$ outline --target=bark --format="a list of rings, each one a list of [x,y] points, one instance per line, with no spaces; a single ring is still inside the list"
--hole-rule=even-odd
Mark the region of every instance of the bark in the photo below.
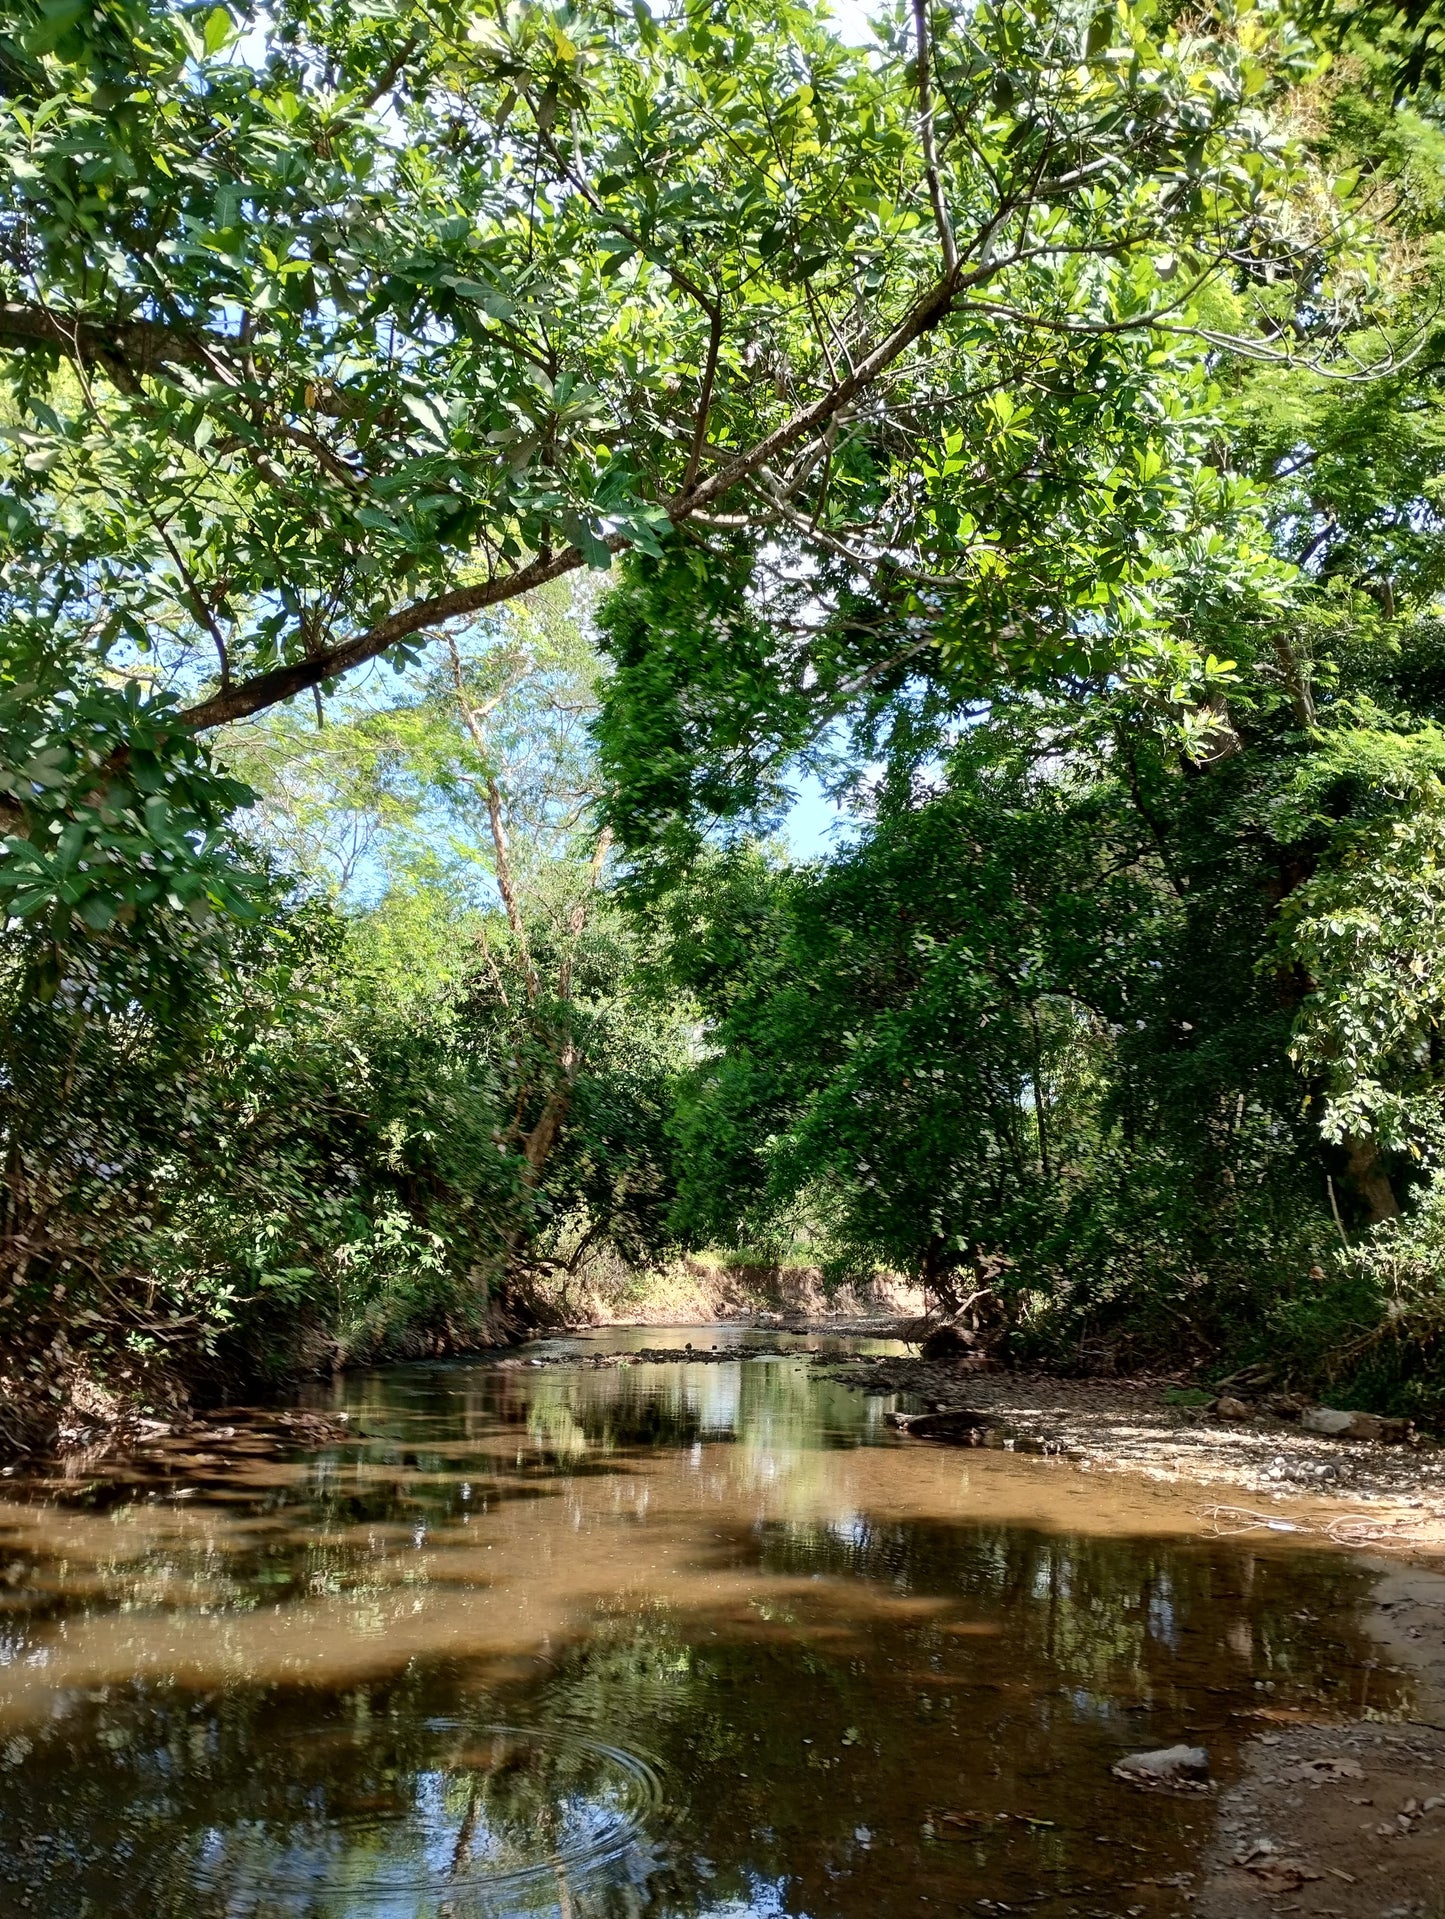
[[[1368,1224],[1373,1225],[1399,1216],[1400,1209],[1378,1145],[1372,1138],[1350,1134],[1343,1142],[1345,1156],[1343,1180],[1362,1211]]]
[[[1310,681],[1308,666],[1297,650],[1282,632],[1276,632],[1273,638],[1273,647],[1291,702],[1296,721],[1302,730],[1311,730],[1316,722],[1316,713]]]
[[[163,365],[207,366],[208,359],[206,340],[163,323],[149,320],[120,320],[61,312],[40,304],[0,303],[0,342],[21,347],[47,346],[75,359],[120,361],[134,374],[148,373]],[[217,335],[214,346],[222,351],[235,342]]]
[[[523,1174],[524,1183],[533,1190],[539,1185],[549,1158],[563,1125],[570,1102],[579,1061],[575,1050],[570,1044],[563,1049],[558,1061],[560,1077],[549,1092],[538,1120],[524,1140],[523,1147],[525,1164]]]
[[[944,1313],[951,1318],[961,1310],[962,1300],[955,1284],[958,1256],[949,1246],[948,1241],[942,1235],[935,1235],[925,1248],[920,1265],[920,1281],[925,1293],[936,1297]]]
[[[485,789],[497,880],[508,922],[517,946],[529,1002],[535,1006],[540,995],[540,982],[533,959],[513,875],[502,813],[502,800],[498,782],[489,770],[490,758],[480,714],[467,697],[461,658],[455,642],[449,635],[447,642],[459,712],[485,771]]]

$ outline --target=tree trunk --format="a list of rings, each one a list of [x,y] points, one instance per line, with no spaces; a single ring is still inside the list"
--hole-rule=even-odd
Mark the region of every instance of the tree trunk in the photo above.
[[[1399,1216],[1400,1210],[1377,1143],[1373,1139],[1357,1135],[1348,1135],[1343,1142],[1345,1157],[1343,1180],[1370,1225]]]
[[[952,1278],[957,1265],[957,1255],[950,1252],[948,1242],[942,1235],[935,1235],[925,1249],[920,1264],[920,1282],[925,1294],[936,1298],[943,1312],[950,1316],[957,1313],[961,1305],[961,1299]]]

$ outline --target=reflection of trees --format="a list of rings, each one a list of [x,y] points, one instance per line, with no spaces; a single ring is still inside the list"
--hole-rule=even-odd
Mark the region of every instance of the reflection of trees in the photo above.
[[[397,1368],[346,1379],[345,1400],[357,1428],[374,1436],[374,1450],[411,1466],[426,1460],[429,1469],[459,1463],[471,1445],[495,1435],[499,1426],[528,1435],[544,1450],[557,1438],[570,1455],[579,1431],[593,1451],[609,1453],[734,1436],[745,1443],[801,1453],[858,1442],[881,1425],[883,1404],[811,1373],[805,1362],[725,1362],[526,1369],[486,1367]]]
[[[1222,1553],[1211,1544],[1053,1534],[990,1524],[959,1526],[896,1524],[874,1518],[855,1520],[843,1531],[803,1523],[773,1529],[762,1552],[768,1571],[819,1573],[888,1582],[909,1593],[948,1596],[976,1606],[981,1616],[1002,1623],[1010,1643],[1022,1644],[1031,1663],[1043,1660],[1071,1686],[1125,1690],[1133,1700],[1168,1705],[1203,1666],[1235,1688],[1286,1682],[1319,1703],[1338,1686],[1339,1676],[1321,1655],[1321,1628],[1298,1588],[1319,1584],[1321,1606],[1341,1610],[1339,1659],[1346,1661],[1359,1642],[1349,1623],[1352,1597],[1369,1589],[1369,1576],[1330,1563],[1314,1570],[1295,1560],[1241,1551]]]
[[[372,1436],[265,1485],[240,1524],[194,1510],[161,1550],[115,1543],[97,1578],[61,1603],[77,1612],[145,1599],[136,1634],[165,1633],[165,1584],[210,1581],[218,1608],[290,1607],[318,1590],[366,1594],[435,1577],[413,1535],[468,1548],[486,1531],[521,1542],[511,1573],[524,1604],[531,1551],[576,1555],[570,1610],[552,1613],[544,1666],[504,1683],[476,1648],[398,1663],[393,1677],[342,1690],[248,1683],[204,1693],[138,1685],[69,1700],[64,1718],[0,1778],[0,1883],[28,1889],[38,1910],[179,1919],[354,1919],[363,1890],[407,1860],[466,1918],[472,1867],[558,1853],[608,1809],[612,1787],[580,1734],[658,1759],[666,1812],[648,1814],[646,1840],[596,1879],[547,1873],[516,1893],[512,1911],[556,1911],[564,1896],[577,1919],[639,1909],[683,1919],[735,1903],[826,1918],[1024,1894],[1113,1873],[1093,1834],[1147,1846],[1154,1874],[1189,1864],[1191,1805],[1139,1799],[1108,1778],[1119,1752],[1199,1731],[1225,1770],[1267,1683],[1275,1706],[1338,1707],[1364,1652],[1350,1618],[1368,1575],[1331,1557],[1259,1553],[1228,1543],[1060,1535],[996,1522],[906,1521],[823,1498],[840,1446],[860,1439],[876,1405],[820,1386],[789,1364],[592,1371],[408,1370],[347,1384],[358,1426]],[[624,1573],[589,1586],[586,1490],[600,1478],[599,1510],[619,1487],[652,1492],[673,1559],[656,1592]],[[730,1435],[716,1497],[695,1503],[667,1450]],[[248,1906],[246,1888],[280,1860],[323,1876],[330,1891]],[[557,1736],[553,1745],[481,1750],[477,1726],[530,1724]],[[397,1893],[386,1919],[442,1919],[441,1894]],[[928,1819],[946,1811],[981,1815],[967,1828]],[[764,1478],[785,1490],[764,1504],[756,1492]]]
[[[816,1379],[803,1364],[770,1361],[750,1363],[655,1364],[560,1373],[549,1369],[531,1381],[509,1383],[502,1396],[502,1414],[524,1420],[539,1438],[552,1430],[552,1422],[584,1433],[590,1445],[604,1451],[732,1437],[761,1454],[803,1455],[858,1441],[880,1426],[883,1406],[833,1382]]]
[[[45,1888],[56,1914],[117,1914],[144,1884],[146,1919],[283,1919],[344,1919],[374,1911],[395,1919],[436,1919],[438,1888],[451,1898],[454,1917],[556,1910],[560,1888],[594,1912],[608,1903],[612,1882],[647,1868],[646,1839],[634,1843],[632,1813],[650,1810],[629,1779],[583,1738],[536,1739],[487,1727],[450,1723],[435,1679],[400,1682],[382,1700],[361,1692],[328,1702],[319,1714],[307,1698],[240,1694],[185,1708],[145,1707],[135,1700],[72,1724],[73,1756],[59,1776],[7,1779],[0,1870],[10,1888]],[[16,1836],[52,1832],[49,1859],[37,1860],[33,1843],[14,1851]],[[490,1887],[504,1879],[500,1905]]]
[[[836,1531],[820,1523],[772,1526],[756,1550],[761,1575],[843,1577],[911,1599],[932,1595],[948,1603],[941,1613],[870,1616],[863,1630],[839,1641],[827,1602],[791,1601],[791,1631],[755,1636],[731,1621],[647,1615],[611,1621],[571,1653],[533,1707],[559,1723],[609,1725],[617,1737],[653,1738],[691,1857],[711,1860],[713,1876],[694,1883],[678,1858],[667,1868],[665,1911],[683,1913],[748,1898],[758,1879],[787,1885],[786,1910],[816,1914],[886,1910],[901,1879],[941,1899],[1007,1898],[1102,1871],[1095,1831],[1147,1849],[1156,1874],[1191,1863],[1190,1803],[1148,1801],[1112,1784],[1108,1768],[1121,1751],[1201,1731],[1226,1772],[1265,1679],[1278,1705],[1336,1710],[1338,1677],[1357,1668],[1365,1650],[1348,1619],[1369,1578],[1334,1561],[1274,1558],[1203,1544],[1065,1537],[995,1526],[858,1523]],[[944,1828],[922,1837],[930,1812],[981,1812],[982,1836]],[[988,1821],[1020,1811],[1055,1822],[1049,1828]]]

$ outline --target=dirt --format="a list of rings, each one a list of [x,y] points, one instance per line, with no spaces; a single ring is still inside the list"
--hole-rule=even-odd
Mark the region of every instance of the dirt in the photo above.
[[[1200,1407],[1170,1404],[1177,1381],[1147,1377],[1100,1381],[979,1370],[972,1360],[929,1362],[908,1358],[861,1358],[842,1366],[829,1362],[829,1376],[872,1393],[900,1393],[930,1409],[968,1408],[988,1413],[1008,1431],[1068,1453],[1093,1470],[1134,1472],[1164,1482],[1191,1481],[1220,1489],[1235,1488],[1273,1501],[1315,1495],[1369,1505],[1417,1520],[1416,1538],[1426,1536],[1427,1521],[1438,1523],[1440,1544],[1445,1548],[1445,1450],[1428,1442],[1407,1446],[1335,1439],[1304,1432],[1295,1422],[1262,1416],[1243,1421],[1222,1421]]]
[[[742,1321],[763,1324],[802,1319],[854,1325],[873,1319],[886,1320],[890,1326],[923,1313],[926,1302],[922,1290],[895,1276],[881,1274],[865,1284],[827,1290],[820,1268],[804,1263],[762,1263],[697,1255],[677,1259],[662,1272],[625,1275],[582,1291],[565,1315],[574,1326],[698,1326]]]
[[[1438,1919],[1445,1914],[1445,1576],[1424,1567],[1402,1567],[1381,1561],[1370,1626],[1382,1645],[1383,1662],[1414,1679],[1412,1715],[1404,1721],[1360,1719],[1333,1725],[1279,1725],[1246,1746],[1242,1776],[1219,1799],[1216,1835],[1204,1862],[1191,1910],[1200,1919],[1250,1919],[1250,1915],[1294,1913],[1325,1919]]]

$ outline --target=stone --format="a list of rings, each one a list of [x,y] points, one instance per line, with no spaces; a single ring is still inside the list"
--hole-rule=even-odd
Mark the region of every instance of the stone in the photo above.
[[[1256,1877],[1262,1888],[1270,1896],[1300,1891],[1306,1883],[1322,1881],[1324,1875],[1316,1868],[1301,1858],[1258,1858],[1248,1863],[1244,1869]]]
[[[1323,1783],[1328,1781],[1347,1780],[1363,1780],[1363,1771],[1358,1761],[1348,1758],[1329,1756],[1302,1761],[1286,1777]]]
[[[1179,1744],[1168,1748],[1128,1755],[1113,1766],[1112,1771],[1115,1776],[1129,1783],[1148,1788],[1179,1788],[1199,1790],[1207,1786],[1210,1774],[1207,1750],[1201,1747]]]
[[[1252,1419],[1254,1410],[1245,1402],[1230,1396],[1222,1396],[1216,1401],[1214,1409],[1216,1416],[1222,1419],[1236,1421]]]
[[[1267,1397],[1263,1402],[1263,1409],[1273,1417],[1284,1420],[1298,1421],[1308,1406],[1308,1401],[1298,1394],[1290,1393],[1278,1393]]]
[[[1305,1431],[1328,1437],[1344,1437],[1348,1435],[1355,1416],[1350,1412],[1322,1407],[1311,1407],[1301,1415],[1301,1426]]]
[[[915,1436],[951,1444],[976,1447],[989,1443],[989,1432],[992,1422],[989,1415],[963,1408],[951,1408],[918,1415],[909,1420],[907,1430]]]
[[[1378,1416],[1366,1413],[1322,1407],[1314,1407],[1306,1410],[1301,1416],[1301,1426],[1304,1431],[1323,1436],[1359,1440],[1379,1440],[1383,1435],[1384,1423]]]

